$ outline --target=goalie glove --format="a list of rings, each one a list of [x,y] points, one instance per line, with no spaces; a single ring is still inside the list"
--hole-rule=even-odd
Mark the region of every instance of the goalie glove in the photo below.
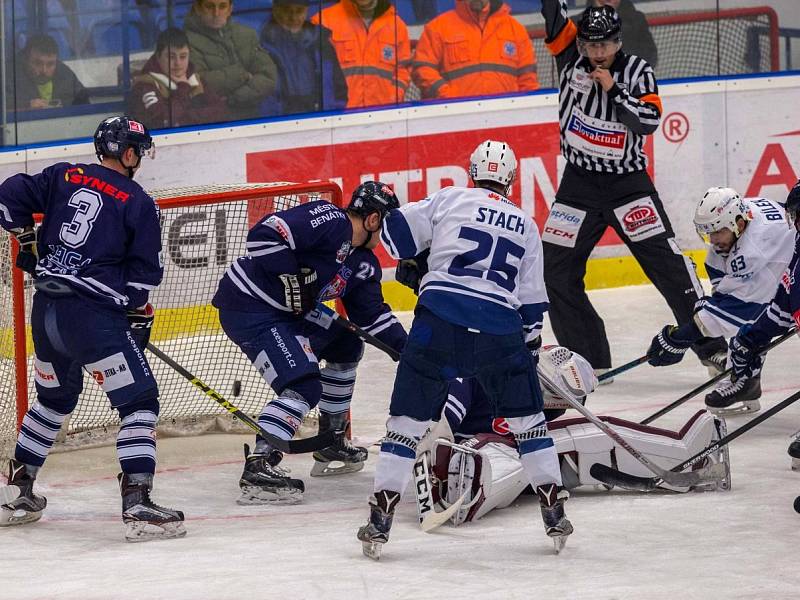
[[[652,340],[647,353],[649,357],[648,363],[653,366],[659,367],[672,365],[680,362],[687,351],[693,343],[694,339],[684,339],[680,337],[679,328],[676,326],[667,326],[663,328]]]
[[[419,295],[419,288],[422,279],[428,271],[427,259],[430,253],[430,250],[426,250],[410,259],[403,259],[399,261],[396,267],[395,276],[396,281],[403,285],[412,289],[415,295]]]
[[[148,303],[139,308],[128,310],[126,314],[131,331],[131,335],[138,345],[140,349],[144,349],[148,345],[155,316],[155,312],[152,304]]]
[[[15,263],[17,267],[26,272],[34,275],[38,261],[37,243],[36,232],[32,226],[28,226],[24,228],[19,228],[12,231],[20,245],[20,249],[17,255]]]
[[[279,275],[285,289],[285,305],[296,314],[303,315],[311,311],[317,306],[320,289],[317,277],[317,273],[312,269],[305,267],[301,267],[299,274],[283,274]]]

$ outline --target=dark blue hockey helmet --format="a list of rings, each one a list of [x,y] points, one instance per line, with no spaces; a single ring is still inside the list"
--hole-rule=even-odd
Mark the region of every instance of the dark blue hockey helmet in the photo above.
[[[786,215],[790,225],[798,227],[798,219],[800,216],[800,180],[799,180],[790,191],[786,199],[785,206]]]
[[[346,211],[366,217],[375,212],[379,213],[381,220],[384,219],[390,210],[397,209],[400,205],[396,195],[390,186],[378,181],[368,181],[359,185],[353,193]]]
[[[123,115],[106,118],[98,126],[94,135],[94,145],[98,159],[104,156],[120,159],[128,147],[132,147],[139,159],[152,152],[154,147],[152,139],[146,127],[141,123]]]
[[[612,6],[604,5],[599,7],[595,6],[587,7],[579,19],[577,38],[585,42],[595,42],[609,40],[619,41],[621,32],[621,21],[618,13]]]

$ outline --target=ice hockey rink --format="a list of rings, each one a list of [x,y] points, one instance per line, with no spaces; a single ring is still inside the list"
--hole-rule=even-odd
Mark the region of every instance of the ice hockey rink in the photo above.
[[[368,465],[359,473],[338,477],[310,478],[311,455],[289,456],[282,463],[307,482],[303,505],[248,507],[236,505],[243,445],[251,436],[223,435],[160,440],[154,501],[186,512],[187,538],[142,544],[124,543],[116,478],[118,467],[113,446],[52,455],[41,473],[39,491],[48,497],[48,507],[40,523],[0,531],[0,599],[204,600],[278,598],[407,598],[688,599],[797,599],[800,573],[797,564],[800,517],[791,507],[800,490],[800,473],[792,472],[786,450],[791,434],[800,428],[800,403],[789,407],[731,444],[732,491],[679,494],[589,490],[575,492],[565,508],[576,529],[559,556],[544,533],[535,498],[528,495],[510,507],[459,528],[445,526],[429,534],[419,531],[412,493],[405,496],[380,563],[364,558],[354,532],[367,519],[367,501],[394,375],[394,363],[378,351],[368,347],[358,378],[353,407],[356,442],[371,445]],[[591,395],[587,406],[593,411],[639,421],[709,378],[706,371],[690,353],[679,366],[657,369],[643,364]],[[644,354],[650,339],[672,316],[651,286],[595,291],[591,295],[606,324],[616,365]],[[799,340],[790,339],[770,353],[763,376],[762,411],[800,389]],[[702,394],[653,424],[677,430],[703,404]],[[749,416],[728,418],[729,431],[745,423]],[[411,313],[400,313],[403,322],[410,325]],[[546,329],[545,344],[554,341]]]

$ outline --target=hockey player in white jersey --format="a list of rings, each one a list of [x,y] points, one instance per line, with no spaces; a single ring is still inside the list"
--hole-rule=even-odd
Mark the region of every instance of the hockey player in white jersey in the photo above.
[[[568,493],[562,488],[556,453],[546,425],[531,347],[535,348],[548,304],[544,285],[541,241],[534,221],[506,197],[516,174],[516,158],[507,143],[486,140],[471,155],[470,174],[475,188],[447,187],[425,199],[389,212],[381,237],[386,250],[396,259],[411,258],[430,248],[427,273],[422,279],[415,317],[397,370],[387,427],[378,460],[368,522],[358,532],[365,555],[377,559],[387,539],[396,507],[411,478],[417,444],[446,400],[449,381],[457,377],[475,377],[486,392],[496,417],[504,417],[516,439],[522,465],[539,498],[546,532],[560,548],[573,528],[563,512]]]
[[[530,486],[516,451],[516,443],[503,419],[492,419],[489,402],[480,386],[473,380],[459,380],[451,383],[440,423],[431,433],[439,438],[431,444],[433,501],[447,507],[465,495],[464,501],[451,519],[455,525],[476,520],[494,509],[508,507]],[[590,475],[590,467],[597,462],[646,476],[652,473],[594,424],[581,416],[548,422],[548,427],[558,454],[564,487],[571,490],[583,486],[605,485]],[[725,434],[724,423],[705,411],[698,411],[678,432],[643,425],[614,417],[599,417],[647,457],[668,467],[683,462]],[[573,394],[571,399],[584,403],[597,384],[591,365],[583,357],[560,346],[545,346],[540,352],[538,367],[546,415],[560,414],[571,405],[561,396],[566,389]],[[727,474],[718,481],[695,488],[699,490],[730,489],[729,453],[726,445],[707,460],[724,462]],[[674,488],[662,484],[661,489],[686,493],[690,488]],[[547,381],[557,382],[559,389],[549,389]]]
[[[734,189],[715,187],[709,189],[698,203],[694,217],[695,228],[708,245],[706,268],[712,283],[712,293],[698,303],[693,321],[680,327],[666,326],[653,338],[649,351],[651,366],[665,366],[679,362],[689,347],[701,337],[719,338],[720,348],[716,353],[706,357],[706,364],[713,365],[719,373],[725,369],[727,357],[727,342],[723,339],[735,336],[740,327],[753,322],[765,308],[792,256],[794,248],[794,232],[786,227],[782,206],[765,198],[741,198]],[[725,379],[705,398],[708,409],[718,414],[731,414],[760,410],[760,374],[756,373],[752,378]]]

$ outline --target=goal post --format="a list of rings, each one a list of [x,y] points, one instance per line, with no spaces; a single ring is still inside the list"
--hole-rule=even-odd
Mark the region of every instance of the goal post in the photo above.
[[[226,268],[238,257],[244,255],[247,231],[265,215],[316,199],[323,199],[343,207],[342,192],[336,184],[329,182],[307,183],[260,183],[200,186],[154,190],[149,192],[158,203],[161,213],[164,279],[149,297],[157,312],[151,337],[154,343],[249,415],[257,416],[266,401],[275,395],[239,348],[221,331],[217,311],[210,303]],[[7,457],[12,453],[17,430],[29,404],[36,396],[33,380],[33,355],[29,319],[32,294],[31,279],[12,266],[16,243],[12,236],[4,236],[0,246],[0,259],[3,265],[0,323],[2,334],[0,364],[0,455]],[[169,367],[150,354],[148,359],[159,387],[160,397],[159,435],[190,435],[213,431],[250,431],[238,424],[231,415],[206,398]],[[84,388],[76,409],[64,425],[54,450],[107,444],[115,438],[120,420],[103,392],[88,373],[84,373]]]

